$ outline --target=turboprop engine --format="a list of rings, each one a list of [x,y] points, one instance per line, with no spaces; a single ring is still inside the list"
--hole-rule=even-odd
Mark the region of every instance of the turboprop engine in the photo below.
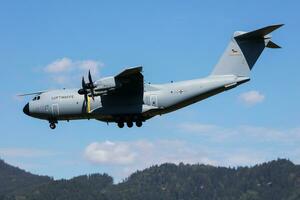
[[[106,77],[101,79],[100,79],[95,82],[95,93],[97,94],[98,92],[102,93],[101,92],[109,91],[115,89],[117,86],[117,84],[114,77]]]

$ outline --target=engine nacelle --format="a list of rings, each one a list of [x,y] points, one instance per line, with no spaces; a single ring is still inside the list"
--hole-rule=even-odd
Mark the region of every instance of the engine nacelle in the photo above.
[[[113,89],[117,87],[117,85],[115,81],[115,78],[113,77],[106,77],[96,81],[95,84],[96,88],[95,89],[96,92],[100,91],[99,92],[107,90]]]

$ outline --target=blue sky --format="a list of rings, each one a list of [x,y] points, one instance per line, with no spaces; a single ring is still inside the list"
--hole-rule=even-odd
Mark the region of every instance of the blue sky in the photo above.
[[[121,180],[133,171],[164,162],[206,163],[216,165],[228,166],[249,165],[282,157],[291,159],[294,163],[300,163],[300,110],[299,101],[300,97],[299,28],[300,15],[298,9],[300,5],[297,1],[232,1],[57,1],[29,1],[1,1],[0,12],[0,42],[1,94],[0,109],[1,113],[0,150],[0,157],[33,173],[50,175],[56,178],[67,178],[85,173],[106,172]],[[117,74],[127,66],[143,65],[145,81],[155,83],[161,83],[202,77],[208,75],[226,47],[233,32],[237,30],[247,31],[283,22],[285,26],[273,33],[273,41],[282,46],[279,50],[266,50],[256,64],[252,73],[252,81],[242,86],[170,114],[149,120],[142,128],[119,129],[113,124],[108,125],[97,121],[76,121],[59,123],[55,131],[50,130],[47,122],[29,118],[22,113],[22,108],[31,97],[21,99],[16,97],[17,93],[32,92],[51,88],[80,87],[80,77],[87,72],[86,65],[91,65],[95,77]],[[58,73],[48,69],[55,65],[64,65],[69,66]]]

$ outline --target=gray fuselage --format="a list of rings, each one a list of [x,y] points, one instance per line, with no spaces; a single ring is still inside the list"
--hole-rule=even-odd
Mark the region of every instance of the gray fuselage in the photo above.
[[[250,77],[240,77],[233,75],[224,75],[220,76],[210,76],[206,78],[163,84],[144,84],[143,105],[131,105],[117,104],[105,102],[105,94],[98,96],[88,98],[86,107],[83,95],[78,94],[78,89],[69,89],[53,90],[41,93],[28,103],[24,108],[25,113],[33,117],[50,121],[85,119],[95,119],[107,122],[117,122],[121,120],[125,122],[129,120],[134,121],[138,119],[144,121],[157,115],[165,114],[176,110],[214,95],[232,88],[240,84],[248,81]],[[122,99],[118,99],[118,101],[122,101]]]

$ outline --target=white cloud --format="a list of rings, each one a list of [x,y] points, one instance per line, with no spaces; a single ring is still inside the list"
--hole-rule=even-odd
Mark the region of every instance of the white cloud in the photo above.
[[[190,132],[203,133],[207,133],[212,131],[216,131],[218,128],[217,126],[209,124],[194,123],[190,123],[189,122],[185,123],[182,123],[178,125],[180,129]]]
[[[63,72],[71,69],[72,65],[72,60],[68,58],[65,57],[61,59],[58,59],[47,65],[44,69],[46,72],[53,73]]]
[[[24,98],[23,96],[20,96],[20,94],[14,94],[13,96],[12,94],[12,99],[15,101],[22,102]]]
[[[85,158],[92,163],[102,166],[106,166],[111,169],[111,173],[118,181],[126,177],[136,170],[141,170],[156,164],[169,163],[173,163],[177,164],[181,162],[185,163],[194,164],[198,163],[219,166],[249,166],[275,159],[279,157],[292,159],[299,162],[299,156],[300,128],[285,130],[281,130],[272,128],[249,126],[238,126],[234,128],[226,128],[215,125],[191,123],[186,122],[177,126],[185,133],[193,133],[191,140],[184,141],[182,140],[158,140],[154,141],[146,140],[122,141],[112,141],[94,142],[87,146],[85,150]],[[285,146],[285,148],[280,148],[280,146]]]
[[[207,140],[217,142],[239,141],[244,140],[260,142],[276,142],[287,143],[296,142],[296,141],[300,142],[300,128],[284,129],[277,129],[269,127],[254,126],[248,125],[241,125],[234,127],[229,128],[210,124],[205,124],[194,122],[184,122],[178,125],[178,127],[181,132],[187,133],[191,133],[200,135],[205,136]]]
[[[0,148],[0,156],[7,157],[20,157],[27,158],[36,157],[53,156],[58,154],[56,153],[44,150],[37,149],[23,148]]]
[[[128,143],[116,142],[104,141],[106,142],[96,142],[89,144],[85,150],[85,155],[87,159],[95,163],[104,164],[129,164],[135,161],[136,157],[136,153],[131,150],[129,145]]]
[[[117,141],[94,142],[87,146],[85,150],[85,158],[92,163],[97,164],[123,167],[124,171],[132,172],[138,169],[142,169],[153,165],[165,163],[172,163],[179,164],[180,162],[194,164],[196,163],[225,166],[238,166],[253,165],[257,163],[266,161],[270,156],[270,152],[264,151],[261,152],[261,149],[249,149],[245,146],[236,144],[234,149],[230,148],[225,151],[223,149],[216,146],[212,148],[208,145],[195,146],[185,141],[173,140],[159,140],[155,141],[141,140],[125,142]],[[243,142],[234,140],[233,143],[237,142],[238,143]],[[223,145],[226,143],[225,140]]]
[[[86,159],[92,163],[103,165],[108,165],[112,169],[114,168],[116,172],[112,172],[118,180],[129,175],[133,172],[154,165],[168,162],[177,164],[181,162],[186,163],[194,163],[217,164],[217,162],[207,156],[209,154],[204,150],[194,149],[188,146],[185,142],[177,140],[160,140],[156,141],[140,140],[126,142],[116,141],[94,142],[87,146],[84,153]]]
[[[241,94],[239,97],[240,100],[247,105],[252,106],[250,105],[255,105],[255,104],[263,102],[265,100],[265,96],[258,91],[252,90],[254,91],[249,91]]]
[[[94,76],[98,76],[100,70],[104,65],[101,61],[93,60],[73,60],[69,58],[65,57],[64,58],[58,59],[52,62],[44,67],[44,72],[45,72],[50,75],[51,79],[56,83],[60,85],[71,85],[74,83],[80,83],[81,81],[81,77],[84,76],[87,78],[87,74],[90,69],[92,75]]]
[[[239,133],[237,129],[231,129],[211,124],[206,124],[195,122],[184,122],[177,125],[178,129],[179,130],[185,133],[191,133],[201,135],[207,137],[205,138],[216,142],[222,142],[226,139],[234,136]]]
[[[227,155],[225,160],[224,161],[223,165],[227,166],[231,166],[235,167],[240,166],[252,166],[267,161],[266,156],[264,153],[256,151],[243,151],[241,152],[235,152],[235,153],[231,155]]]
[[[197,153],[192,151],[188,148],[186,148],[185,143],[178,141],[167,141],[161,140],[153,142],[142,140],[137,141],[125,142],[116,141],[118,142],[107,141],[103,142],[96,142],[92,143],[86,147],[85,152],[85,157],[90,161],[94,163],[104,164],[108,164],[129,165],[143,163],[146,165],[151,165],[159,163],[168,162],[178,163],[186,161],[187,162],[198,162],[201,158],[196,155]]]
[[[57,76],[53,76],[53,80],[57,83],[63,85],[61,84],[66,84],[69,80],[67,76],[61,75]]]
[[[98,61],[90,60],[86,60],[82,61],[78,61],[77,64],[79,68],[83,71],[88,71],[89,69],[92,75],[97,75],[99,71],[100,68],[104,66],[104,64]]]

